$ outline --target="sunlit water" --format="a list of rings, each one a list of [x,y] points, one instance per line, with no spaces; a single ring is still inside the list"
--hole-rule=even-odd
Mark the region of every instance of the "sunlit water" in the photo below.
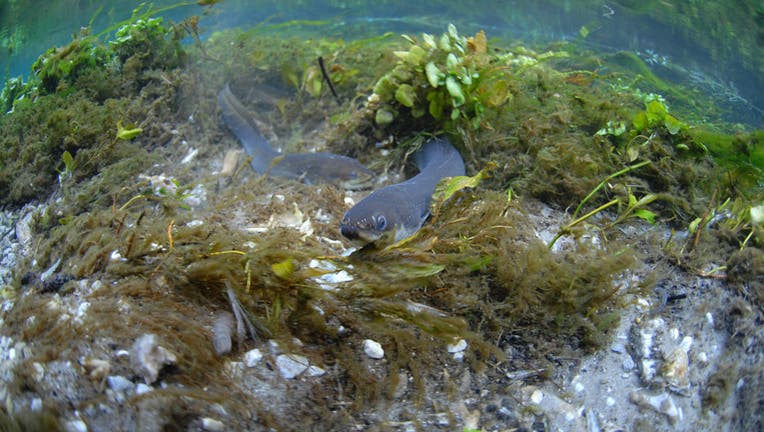
[[[527,44],[545,44],[562,40],[580,43],[593,50],[607,52],[626,50],[636,53],[662,78],[692,87],[712,96],[728,111],[726,122],[744,124],[751,128],[761,128],[764,123],[764,49],[763,45],[764,5],[754,1],[701,2],[681,1],[671,2],[655,1],[635,2],[627,0],[616,2],[590,1],[486,1],[468,2],[434,1],[407,2],[397,1],[275,1],[225,0],[207,8],[192,1],[159,13],[166,19],[178,21],[192,15],[200,15],[203,38],[217,30],[233,27],[247,28],[262,22],[274,23],[307,20],[302,29],[308,28],[318,36],[349,39],[391,32],[408,33],[429,32],[439,35],[452,22],[467,35],[484,29],[489,36],[518,41]],[[92,33],[98,33],[129,17],[140,2],[0,0],[0,72],[3,79],[27,75],[34,60],[49,47],[65,45],[81,28],[90,26]],[[152,3],[155,9],[178,5],[176,1],[159,0]]]

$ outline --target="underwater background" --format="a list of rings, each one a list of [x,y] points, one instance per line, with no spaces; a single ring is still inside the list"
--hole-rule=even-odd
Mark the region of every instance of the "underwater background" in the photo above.
[[[760,430],[764,427],[764,55],[764,4],[759,1],[272,1],[223,0],[130,2],[0,0],[0,430],[190,430],[367,430],[378,431],[633,430],[637,431]],[[343,215],[373,192],[416,175],[417,151],[435,136],[446,138],[460,154],[467,174],[442,181],[432,196],[425,223],[410,236],[394,243],[352,244],[339,229]],[[253,136],[265,144],[271,166],[326,150],[369,168],[347,180],[339,162],[327,164],[330,181],[314,185],[306,172],[260,175],[241,146]]]

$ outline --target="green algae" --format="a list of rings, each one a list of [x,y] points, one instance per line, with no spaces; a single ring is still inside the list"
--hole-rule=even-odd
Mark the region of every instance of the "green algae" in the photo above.
[[[639,267],[639,253],[614,227],[635,211],[630,198],[661,220],[682,228],[708,211],[711,189],[724,196],[734,193],[709,153],[679,148],[700,141],[711,153],[736,141],[723,135],[693,135],[692,129],[678,127],[632,93],[613,92],[609,77],[587,75],[585,87],[572,71],[557,71],[543,60],[551,57],[521,48],[483,47],[477,35],[472,39],[489,73],[485,89],[470,87],[458,71],[459,59],[431,63],[409,41],[407,55],[394,55],[401,43],[386,36],[358,42],[286,40],[258,28],[254,31],[217,33],[203,50],[173,57],[170,65],[150,63],[100,75],[105,80],[126,79],[125,94],[116,100],[80,89],[82,79],[57,81],[55,92],[14,107],[15,136],[29,134],[40,123],[56,134],[46,158],[32,159],[39,170],[54,173],[65,150],[73,154],[72,179],[62,181],[61,199],[38,217],[34,258],[21,267],[40,272],[61,258],[60,273],[103,284],[88,296],[90,311],[83,327],[58,325],[59,310],[46,306],[67,296],[75,282],[57,294],[41,294],[17,280],[19,299],[5,326],[44,351],[36,360],[77,359],[83,352],[79,337],[106,338],[125,350],[142,333],[156,333],[179,358],[177,369],[162,380],[193,387],[144,397],[218,402],[240,414],[245,408],[227,399],[231,381],[211,347],[210,312],[230,310],[225,288],[230,287],[258,327],[255,341],[242,341],[235,355],[269,337],[335,370],[312,395],[316,405],[306,409],[318,418],[335,408],[329,401],[343,394],[351,414],[393,395],[403,370],[412,377],[411,400],[424,404],[428,382],[451,359],[444,347],[460,338],[469,342],[464,364],[479,371],[493,364],[519,369],[555,368],[549,358],[579,355],[605,346],[618,319],[623,299],[651,288],[651,279],[633,286],[622,277]],[[445,185],[450,199],[437,200],[432,217],[415,237],[391,249],[364,249],[344,258],[322,238],[338,239],[335,210],[327,222],[315,222],[312,236],[288,227],[267,226],[270,216],[303,214],[345,208],[344,194],[331,186],[311,187],[283,181],[252,180],[241,174],[226,188],[195,163],[175,168],[176,184],[203,185],[209,194],[203,207],[185,204],[185,193],[160,193],[137,174],[160,175],[151,162],[180,158],[183,144],[168,140],[159,122],[184,118],[162,105],[194,104],[198,138],[205,145],[226,137],[217,122],[213,95],[230,79],[239,87],[271,81],[296,92],[263,116],[292,149],[307,146],[306,140],[323,141],[329,149],[404,171],[406,157],[421,139],[411,135],[444,130],[452,136],[481,182]],[[625,205],[615,212],[600,212],[571,239],[569,249],[552,250],[534,234],[539,228],[527,209],[531,197],[562,208],[578,205],[581,213],[596,210],[616,197]],[[383,76],[411,79],[394,59],[409,65],[450,103],[448,113],[407,87],[397,95],[402,85],[386,99],[394,123],[375,122],[380,109],[363,101]],[[308,76],[317,52],[328,53],[342,100],[353,101],[339,108]],[[381,342],[388,354],[388,364],[372,373],[358,348],[366,337]],[[354,278],[329,290],[315,279],[328,271],[310,266],[315,259],[347,272]],[[719,244],[716,236],[704,234],[692,257],[689,248],[674,252],[696,270],[702,266],[695,260]],[[139,124],[144,131],[129,142],[113,138],[120,122]],[[278,427],[286,423],[269,412],[266,401],[252,401],[261,422]],[[383,159],[373,148],[384,135],[390,135],[392,161]],[[8,204],[21,204],[47,190],[43,187],[13,194]],[[738,242],[757,227],[748,219],[730,228]],[[188,55],[190,72],[164,70]],[[622,121],[625,131],[597,135],[597,131]],[[648,135],[634,159],[628,143]],[[427,101],[427,122],[413,109]],[[656,114],[654,122],[635,120],[640,112]],[[173,39],[148,39],[176,50]],[[448,86],[447,77],[459,77],[459,92]],[[150,116],[138,117],[139,108],[158,108]],[[752,195],[735,194],[750,209]],[[38,388],[28,376],[18,388]],[[440,70],[456,69],[440,83]],[[659,201],[639,201],[648,195],[665,197]],[[99,398],[94,384],[85,398]],[[317,135],[307,132],[318,124],[325,124]],[[46,348],[66,343],[62,353]],[[442,45],[458,40],[449,33]],[[508,357],[507,352],[523,352],[519,358]],[[741,279],[759,276],[739,272]],[[195,411],[188,405],[178,415]],[[501,97],[489,99],[493,88]],[[35,134],[24,139],[44,141]],[[24,325],[31,314],[35,324]]]

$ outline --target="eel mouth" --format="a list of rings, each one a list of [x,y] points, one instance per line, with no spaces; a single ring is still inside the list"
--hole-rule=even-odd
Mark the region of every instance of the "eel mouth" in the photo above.
[[[368,244],[376,241],[382,237],[382,233],[368,230],[362,229],[353,224],[340,224],[340,232],[344,237],[353,242],[359,244]]]

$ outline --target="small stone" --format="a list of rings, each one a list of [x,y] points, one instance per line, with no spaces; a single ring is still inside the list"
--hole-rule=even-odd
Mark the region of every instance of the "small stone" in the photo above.
[[[234,316],[229,312],[221,312],[216,317],[212,326],[212,337],[213,347],[217,355],[223,355],[229,353],[232,347],[232,335],[234,328]]]
[[[143,383],[138,383],[135,387],[135,394],[137,395],[141,395],[149,392],[153,390],[153,387],[150,386]]]
[[[216,419],[206,417],[202,419],[202,429],[206,431],[214,432],[218,432],[223,431],[225,427],[224,423]]]
[[[666,393],[662,393],[657,395],[650,395],[640,391],[632,391],[629,396],[631,402],[639,406],[652,409],[667,416],[670,423],[674,424],[683,417],[682,412],[676,406],[671,396]]]
[[[709,312],[707,312],[705,316],[707,323],[711,326],[715,325],[714,324],[714,320],[713,315]]]
[[[43,365],[42,364],[38,362],[33,362],[32,367],[34,371],[32,375],[33,379],[38,382],[41,382],[44,378],[45,374],[45,370]]]
[[[294,354],[284,354],[278,356],[276,359],[276,365],[282,377],[286,379],[292,379],[299,375],[307,369],[309,365],[309,362],[307,358],[303,356]]]
[[[30,410],[34,412],[38,412],[42,410],[43,404],[41,399],[39,398],[33,398],[30,403]]]
[[[157,380],[160,371],[164,366],[173,364],[177,361],[177,357],[171,352],[159,345],[154,334],[144,334],[136,340],[131,350],[131,364],[136,373],[142,376],[147,384],[151,384]]]
[[[606,405],[609,407],[613,407],[611,406],[615,405],[615,399],[611,397],[607,397],[606,400]]]
[[[88,432],[88,428],[84,421],[78,419],[76,420],[72,420],[65,423],[64,427],[67,432]]]
[[[456,353],[464,351],[467,347],[467,343],[464,339],[460,339],[453,344],[449,344],[447,347],[449,353]]]
[[[120,376],[108,376],[107,381],[109,388],[116,392],[126,392],[134,387],[134,385],[131,381],[124,377]]]
[[[364,351],[367,356],[373,359],[382,359],[384,356],[384,350],[381,345],[377,342],[369,339],[364,339]]]
[[[316,377],[324,375],[326,372],[324,369],[314,365],[310,365],[312,366],[309,366],[306,372],[307,376],[312,377]]]
[[[633,370],[636,365],[631,356],[628,356],[623,360],[622,365],[622,369],[627,372]]]
[[[530,399],[531,401],[536,404],[540,404],[542,401],[544,397],[544,393],[540,390],[537,389],[532,392]]]
[[[251,368],[258,364],[263,357],[262,353],[259,349],[255,348],[245,353],[244,356],[243,362],[246,367]]]

